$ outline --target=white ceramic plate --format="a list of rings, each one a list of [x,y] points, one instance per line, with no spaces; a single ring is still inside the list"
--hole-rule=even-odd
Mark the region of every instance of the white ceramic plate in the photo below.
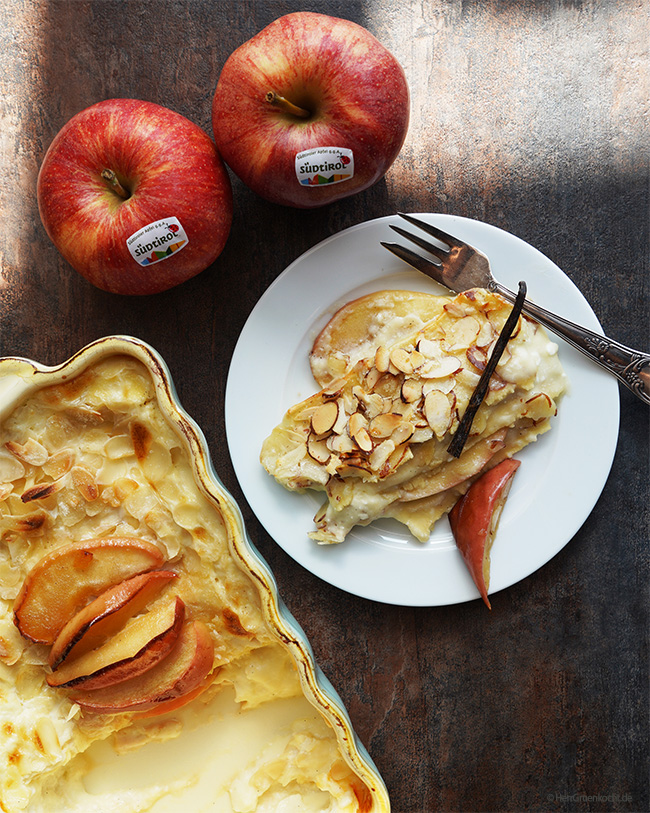
[[[330,237],[295,260],[265,292],[248,318],[233,354],[226,390],[226,432],[235,472],[250,507],[276,542],[306,569],[335,586],[356,595],[391,604],[415,606],[447,605],[474,599],[479,595],[457,550],[446,519],[439,520],[428,543],[419,543],[395,520],[383,520],[353,530],[341,545],[320,546],[307,537],[323,497],[317,493],[297,494],[285,490],[260,466],[259,455],[263,441],[281,420],[287,408],[316,392],[307,357],[314,339],[336,309],[353,298],[377,290],[396,288],[445,293],[436,283],[411,269],[380,246],[380,241],[397,239],[388,224],[401,221],[392,216],[363,223]],[[491,594],[513,584],[537,570],[567,544],[591,512],[605,484],[617,444],[619,420],[618,382],[558,338],[561,359],[570,380],[570,392],[562,400],[552,430],[517,455],[522,460],[503,513],[491,558]],[[513,290],[521,278],[527,282],[529,299],[596,332],[602,332],[598,320],[582,294],[555,264],[521,239],[484,223],[450,215],[430,214],[421,216],[481,250],[489,257],[495,277]]]

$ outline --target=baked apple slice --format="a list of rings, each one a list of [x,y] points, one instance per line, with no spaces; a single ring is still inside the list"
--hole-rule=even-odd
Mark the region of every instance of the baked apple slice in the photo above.
[[[102,713],[116,713],[147,710],[159,707],[165,711],[168,701],[186,696],[200,686],[212,670],[214,659],[214,643],[208,628],[203,622],[196,620],[185,624],[171,653],[154,667],[136,677],[113,686],[94,690],[76,690],[69,698],[87,711]]]
[[[139,574],[105,590],[95,599],[78,611],[63,627],[57,636],[50,651],[48,662],[53,671],[68,658],[77,658],[98,647],[122,628],[128,620],[141,612],[147,605],[177,574],[166,569]]]
[[[179,596],[172,601],[164,601],[151,610],[134,618],[117,634],[101,646],[76,659],[68,659],[55,671],[47,677],[48,685],[55,687],[70,687],[81,684],[86,689],[98,689],[114,685],[138,676],[152,668],[171,652],[179,636],[185,618],[185,605]]]
[[[510,490],[513,476],[520,464],[520,460],[506,459],[483,474],[472,484],[467,492],[454,506],[449,514],[449,521],[457,546],[486,605],[491,610],[488,594],[490,574],[490,554],[503,508]]]
[[[139,573],[159,568],[164,562],[163,552],[151,543],[135,538],[107,537],[72,543],[58,548],[45,556],[29,572],[15,601],[13,609],[15,622],[22,635],[37,643],[52,644],[64,624],[83,606],[107,588]]]

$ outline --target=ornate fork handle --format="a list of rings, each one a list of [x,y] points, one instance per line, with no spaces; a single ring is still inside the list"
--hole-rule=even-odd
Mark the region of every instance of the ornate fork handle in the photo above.
[[[650,355],[627,347],[606,337],[579,326],[540,307],[527,300],[522,309],[532,316],[543,325],[562,337],[566,341],[616,377],[640,399],[650,405]],[[515,294],[495,281],[488,286],[490,290],[500,294],[509,301],[514,301]]]

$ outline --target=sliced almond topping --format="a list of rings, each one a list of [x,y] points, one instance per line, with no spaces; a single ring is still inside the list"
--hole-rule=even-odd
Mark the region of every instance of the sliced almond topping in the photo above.
[[[396,428],[391,435],[393,442],[398,446],[411,438],[414,432],[415,427],[409,421],[402,421]]]
[[[321,394],[325,399],[338,398],[343,390],[344,381],[339,378],[330,383],[326,388],[322,390]]]
[[[417,343],[417,351],[426,358],[431,359],[438,358],[441,354],[440,344],[423,336]]]
[[[19,479],[23,477],[25,473],[24,465],[16,458],[7,456],[0,456],[0,483],[8,483]]]
[[[390,362],[398,371],[408,374],[413,373],[414,367],[411,359],[411,355],[405,348],[395,348],[390,354]]]
[[[64,411],[65,415],[74,421],[86,425],[96,425],[102,423],[104,419],[101,412],[86,406],[69,406]]]
[[[22,503],[26,503],[35,500],[45,499],[61,490],[63,486],[62,480],[57,481],[44,483],[39,483],[28,488],[21,496]]]
[[[49,457],[49,458],[43,466],[43,473],[55,480],[58,479],[71,470],[74,460],[74,454],[68,449],[63,449]]]
[[[94,476],[90,470],[82,466],[75,466],[71,471],[71,477],[74,484],[86,502],[92,502],[98,498],[99,494],[99,489]]]
[[[410,449],[407,445],[403,445],[397,447],[390,456],[383,467],[380,473],[380,476],[384,477],[394,471],[405,462],[413,457],[412,451]]]
[[[372,451],[373,447],[373,442],[366,428],[362,426],[355,433],[353,437],[361,450],[367,453]]]
[[[445,311],[451,315],[457,317],[461,318],[465,316],[466,312],[465,307],[461,303],[456,300],[451,300],[443,306]]]
[[[42,466],[47,460],[49,456],[46,448],[36,440],[29,438],[23,445],[13,441],[8,441],[5,445],[8,450],[17,458],[23,462],[35,466]]]
[[[487,363],[487,353],[483,350],[476,346],[471,346],[466,350],[466,355],[471,364],[478,370],[483,371]]]
[[[0,484],[0,501],[4,501],[9,495],[13,490],[13,486],[9,483]]]
[[[390,439],[386,439],[376,446],[370,456],[368,461],[371,468],[374,472],[380,471],[388,460],[391,455],[395,450],[395,443]]]
[[[348,419],[343,399],[339,399],[336,403],[337,407],[337,414],[336,419],[332,428],[332,432],[339,434],[343,433],[346,428]]]
[[[486,319],[482,324],[478,335],[475,342],[477,347],[484,348],[490,345],[495,338],[494,330],[490,322]]]
[[[413,350],[410,354],[410,362],[412,366],[414,371],[418,369],[427,359],[422,353],[417,350]]]
[[[431,428],[434,432],[437,438],[441,438],[445,434],[451,423],[451,405],[447,395],[437,390],[433,390],[425,397],[424,408],[424,413]]]
[[[479,334],[480,326],[476,318],[472,316],[465,316],[454,323],[447,332],[446,338],[450,345],[457,349],[469,347],[475,340]]]
[[[311,417],[311,424],[313,432],[318,435],[322,435],[331,430],[335,423],[339,413],[339,407],[338,402],[329,401],[319,406],[315,411]]]
[[[375,352],[374,365],[382,374],[388,371],[390,362],[390,354],[389,349],[383,346],[379,346]]]
[[[397,428],[403,421],[402,416],[392,412],[379,415],[372,420],[369,425],[368,430],[371,436],[377,438],[389,438]]]
[[[381,377],[382,373],[376,366],[371,368],[365,377],[365,384],[368,391],[371,392]]]
[[[357,445],[352,438],[345,433],[340,434],[333,434],[328,437],[326,441],[327,448],[331,451],[341,455],[348,454],[358,451]]]
[[[421,380],[406,378],[402,385],[401,392],[401,399],[407,403],[415,403],[422,397],[423,383]]]
[[[350,416],[349,421],[349,431],[351,436],[354,437],[357,432],[361,429],[366,428],[368,422],[365,416],[359,412],[355,412]]]
[[[419,371],[420,377],[427,379],[438,379],[445,378],[458,372],[462,369],[462,364],[456,357],[449,355],[441,357],[439,360],[432,360],[426,363]]]
[[[319,463],[326,464],[331,457],[331,453],[327,446],[326,441],[318,438],[312,434],[308,437],[307,445],[307,449],[310,456]]]

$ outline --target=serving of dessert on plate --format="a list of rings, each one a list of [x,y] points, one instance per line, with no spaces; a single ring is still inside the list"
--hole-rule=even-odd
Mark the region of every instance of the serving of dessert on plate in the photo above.
[[[0,808],[9,811],[153,810],[210,809],[239,813],[256,810],[385,812],[389,807],[382,780],[356,740],[341,701],[321,678],[303,634],[279,601],[272,576],[247,540],[236,505],[214,477],[200,432],[179,408],[161,359],[140,342],[109,337],[96,343],[59,368],[41,368],[27,360],[5,359],[0,362],[0,671]]]
[[[478,288],[452,298],[433,297],[421,327],[413,329],[398,318],[397,341],[391,341],[391,292],[382,292],[346,306],[318,338],[311,359],[324,389],[289,409],[281,423],[263,443],[261,463],[282,485],[293,490],[315,489],[324,493],[326,500],[315,517],[316,529],[309,535],[319,543],[341,543],[354,526],[390,516],[402,522],[418,540],[427,541],[436,520],[449,511],[480,473],[513,455],[548,430],[567,382],[554,344],[538,324],[522,316],[489,384],[489,391],[472,424],[471,433],[459,458],[447,451],[511,308],[502,298]],[[342,349],[329,343],[342,331],[357,329],[349,314],[359,307],[366,316],[375,311],[358,343],[348,336]],[[401,312],[404,291],[393,295]],[[438,308],[438,314],[425,321]]]

